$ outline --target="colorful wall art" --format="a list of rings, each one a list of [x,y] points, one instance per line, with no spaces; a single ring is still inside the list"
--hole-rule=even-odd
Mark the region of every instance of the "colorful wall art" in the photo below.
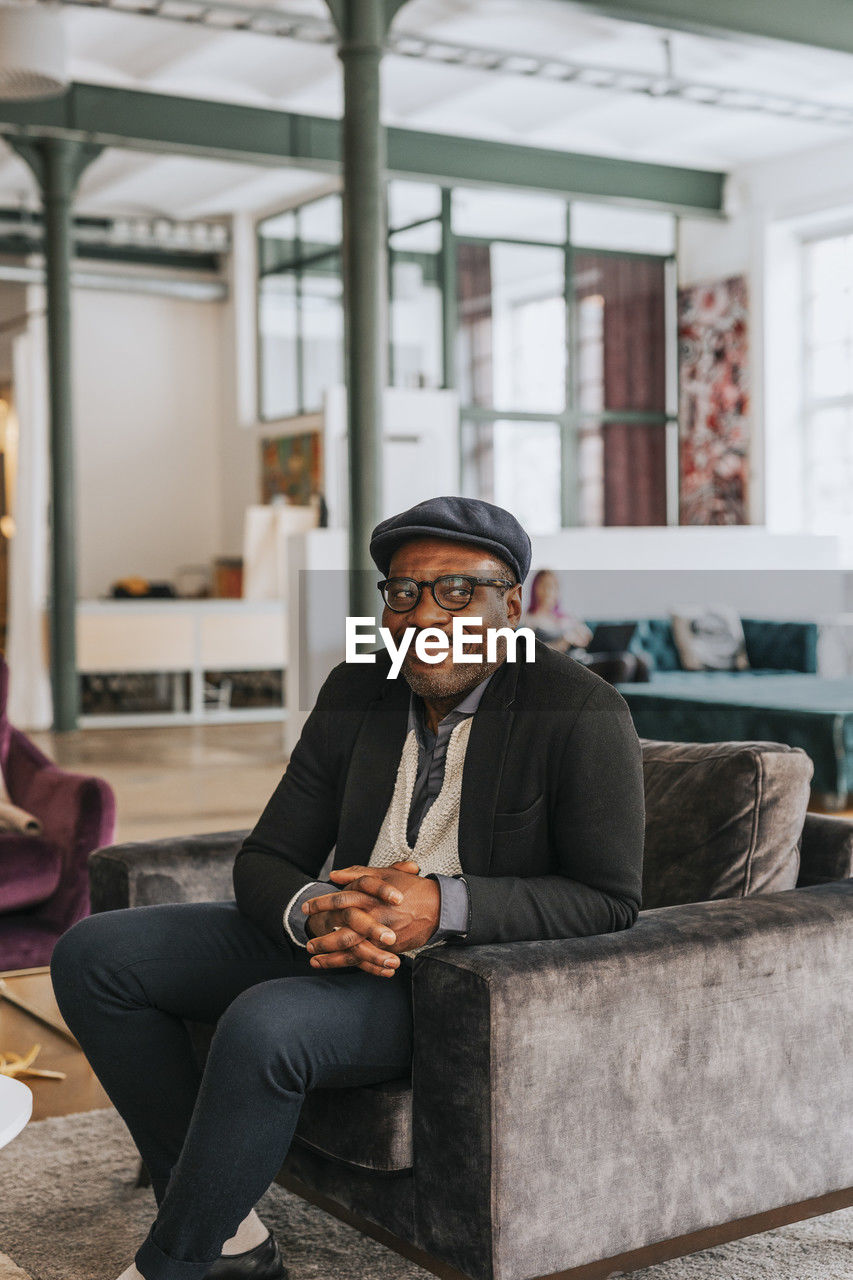
[[[310,431],[299,434],[261,439],[262,461],[262,502],[269,503],[279,495],[283,495],[289,504],[299,506],[309,506],[312,494],[320,492],[322,479],[322,462],[321,435],[319,431]]]
[[[712,283],[679,289],[678,302],[680,396],[679,417],[680,499],[680,525],[731,525],[748,523],[749,425],[750,403],[748,373],[748,302],[746,278],[739,276]]]

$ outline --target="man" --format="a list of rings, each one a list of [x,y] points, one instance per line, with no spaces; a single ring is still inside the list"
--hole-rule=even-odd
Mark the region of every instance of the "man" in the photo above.
[[[534,661],[509,661],[504,637],[491,661],[426,663],[409,647],[399,679],[389,681],[390,657],[381,652],[373,665],[340,664],[324,683],[281,782],[234,861],[235,903],[179,904],[114,912],[82,920],[59,940],[51,967],[60,1008],[126,1123],[150,1171],[158,1215],[122,1280],[279,1280],[286,1275],[276,1243],[252,1209],[282,1166],[307,1089],[371,1083],[407,1074],[411,1063],[411,968],[422,948],[582,936],[630,927],[639,911],[644,819],[640,748],[626,705],[617,691],[568,657],[536,643]],[[420,504],[376,526],[370,552],[383,575],[384,623],[398,644],[406,628],[451,633],[454,616],[480,619],[467,650],[482,657],[489,628],[516,627],[521,613],[521,586],[530,564],[530,539],[512,515],[490,503],[444,496]],[[217,1023],[203,1075],[194,1062],[182,1017]],[[334,846],[334,863],[327,882],[317,878]]]

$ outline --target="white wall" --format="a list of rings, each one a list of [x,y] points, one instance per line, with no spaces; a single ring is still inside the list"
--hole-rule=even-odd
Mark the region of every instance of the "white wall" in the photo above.
[[[742,212],[724,221],[685,218],[679,220],[678,251],[679,285],[692,285],[739,275],[750,268],[750,225],[748,217]]]
[[[171,579],[179,565],[208,563],[221,549],[221,441],[223,412],[223,304],[138,294],[77,289],[73,304],[74,337],[73,370],[77,481],[79,571],[78,594],[82,599],[104,595],[115,579],[133,574],[156,579]]]
[[[258,422],[256,415],[255,225],[253,216],[242,212],[233,218],[227,299],[221,302],[193,301],[129,292],[76,290],[74,306],[74,384],[78,465],[79,597],[92,598],[105,593],[113,580],[132,574],[169,580],[180,565],[209,563],[216,555],[241,556],[245,508],[260,501],[260,439],[283,430],[281,424]]]

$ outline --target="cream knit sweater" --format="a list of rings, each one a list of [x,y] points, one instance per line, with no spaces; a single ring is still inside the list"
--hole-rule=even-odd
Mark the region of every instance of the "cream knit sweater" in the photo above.
[[[458,822],[464,761],[474,716],[468,716],[453,728],[448,743],[442,787],[423,819],[413,849],[407,842],[406,834],[413,791],[417,773],[418,748],[415,730],[407,733],[397,773],[394,792],[368,863],[372,866],[388,866],[398,861],[410,858],[418,863],[421,875],[440,874],[451,876],[459,875],[462,871],[458,851]],[[401,953],[411,956],[425,948],[421,947]]]

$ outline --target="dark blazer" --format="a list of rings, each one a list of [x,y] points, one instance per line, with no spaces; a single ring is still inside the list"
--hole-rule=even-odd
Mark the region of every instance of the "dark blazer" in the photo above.
[[[617,690],[568,656],[537,642],[534,662],[503,663],[494,674],[474,716],[464,766],[459,819],[459,858],[471,895],[471,921],[465,945],[591,935],[631,927],[640,908],[644,830],[644,798],[640,744],[627,707]],[[279,785],[235,858],[233,879],[237,907],[275,941],[284,941],[283,912],[292,895],[318,875],[333,845],[335,868],[367,863],[391,799],[407,729],[410,689],[404,678],[386,679],[391,659],[383,649],[372,664],[339,664],[326,679]]]

